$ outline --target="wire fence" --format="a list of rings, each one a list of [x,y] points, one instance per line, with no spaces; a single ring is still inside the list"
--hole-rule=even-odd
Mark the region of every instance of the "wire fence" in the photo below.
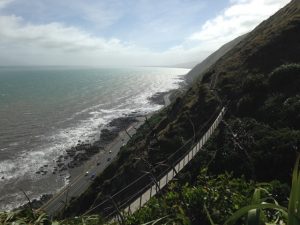
[[[225,108],[222,108],[222,109],[218,116],[214,122],[203,136],[194,146],[191,150],[180,158],[173,165],[175,166],[171,166],[168,169],[161,178],[158,178],[157,181],[158,185],[154,184],[149,188],[142,194],[139,196],[127,206],[124,210],[125,213],[132,213],[138,210],[139,209],[146,203],[150,200],[150,198],[154,196],[170,182],[177,174],[179,172],[191,161],[200,150],[202,147],[207,141],[213,133],[223,118],[225,112]]]
[[[121,224],[122,224],[124,219],[123,214],[132,214],[148,202],[151,198],[159,193],[169,182],[173,180],[176,175],[193,159],[210,137],[221,122],[225,113],[225,106],[220,111],[216,111],[211,117],[193,137],[188,140],[184,145],[179,148],[173,153],[163,162],[155,166],[149,171],[145,171],[145,174],[141,176],[111,196],[108,196],[107,199],[93,206],[82,215],[86,215],[92,213],[100,213],[104,218],[109,219],[113,218]]]

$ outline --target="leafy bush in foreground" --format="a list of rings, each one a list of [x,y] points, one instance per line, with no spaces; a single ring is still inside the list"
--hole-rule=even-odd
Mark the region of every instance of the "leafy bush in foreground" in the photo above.
[[[196,184],[192,186],[188,185],[181,186],[177,183],[173,183],[163,196],[152,199],[148,204],[133,215],[127,218],[126,224],[130,225],[137,224],[135,225],[142,224],[155,219],[164,218],[155,224],[210,224],[210,219],[217,224],[223,224],[234,212],[250,203],[251,203],[251,194],[255,190],[256,184],[251,181],[247,181],[243,178],[234,178],[229,174],[227,173],[216,176],[206,176],[206,170],[202,170],[197,180]],[[266,193],[265,197],[275,196],[279,191],[282,195],[283,191],[286,199],[287,197],[287,193],[284,185],[283,185],[278,182],[273,182],[267,185],[264,185],[264,189],[267,190],[268,196]]]
[[[99,225],[104,224],[102,218],[96,215],[92,215],[83,217],[76,217],[64,220],[53,220],[46,214],[40,211],[34,212],[28,209],[24,209],[26,210],[21,210],[9,212],[0,212],[0,224],[3,225]]]

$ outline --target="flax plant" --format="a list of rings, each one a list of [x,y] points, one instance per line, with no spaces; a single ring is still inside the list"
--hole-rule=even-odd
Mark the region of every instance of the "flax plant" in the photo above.
[[[273,203],[268,203],[264,201],[266,199],[261,199],[260,192],[258,188],[254,193],[251,205],[246,206],[240,209],[233,214],[225,223],[225,225],[235,224],[235,222],[241,218],[247,213],[246,225],[255,225],[266,224],[270,225],[277,224],[286,224],[281,220],[277,220],[271,223],[267,223],[265,216],[261,216],[262,210],[267,209],[275,210],[281,213],[284,220],[287,221],[287,225],[300,225],[300,167],[299,169],[300,154],[297,158],[294,168],[292,178],[292,186],[290,194],[288,208],[283,207],[277,204],[277,202]]]

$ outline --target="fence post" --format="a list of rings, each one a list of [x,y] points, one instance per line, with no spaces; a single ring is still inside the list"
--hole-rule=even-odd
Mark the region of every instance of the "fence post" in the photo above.
[[[172,173],[173,179],[175,177],[174,172],[172,169]]]
[[[128,209],[128,213],[132,215],[131,206],[131,204],[129,204]]]
[[[139,206],[139,210],[142,206],[142,194],[140,197]]]
[[[120,218],[120,220],[118,219],[119,223],[123,225],[124,223],[125,225],[123,215],[122,214],[116,203],[113,199],[112,196],[109,196],[109,198],[111,201],[114,207],[118,214],[117,217],[118,218]]]
[[[167,171],[166,178],[166,185],[168,182],[168,173]]]
[[[161,188],[160,187],[161,182],[160,184],[160,180],[157,181],[158,185],[158,189],[160,193]]]

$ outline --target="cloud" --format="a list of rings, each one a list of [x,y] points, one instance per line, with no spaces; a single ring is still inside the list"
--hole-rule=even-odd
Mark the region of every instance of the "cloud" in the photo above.
[[[40,25],[36,25],[26,22],[20,17],[12,15],[10,16],[0,16],[0,58],[6,58],[11,60],[0,61],[3,63],[13,64],[11,59],[15,59],[16,64],[27,64],[32,65],[36,64],[67,65],[146,65],[150,62],[151,66],[156,54],[144,48],[135,46],[134,44],[124,42],[116,38],[109,38],[107,39],[95,36],[84,30],[71,26],[67,26],[61,23],[51,23]]]
[[[169,33],[174,36],[169,30],[172,25],[172,20],[161,20],[159,15],[164,14],[166,5],[153,16],[150,14],[155,9],[142,9],[142,5],[135,9],[142,16],[141,20],[145,22],[149,26],[158,29],[156,34],[153,29],[142,32],[142,30],[135,31],[130,42],[122,40],[122,38],[112,36],[105,38],[101,33],[97,35],[75,25],[66,24],[62,22],[56,22],[36,23],[30,22],[22,17],[11,14],[8,15],[0,14],[0,58],[5,60],[1,60],[1,63],[16,64],[27,64],[76,65],[116,65],[120,66],[153,65],[172,65],[187,61],[200,61],[222,45],[236,37],[251,30],[258,24],[288,2],[288,0],[230,0],[231,4],[214,18],[207,20],[203,25],[199,31],[183,36],[181,43],[172,46],[165,50],[158,50],[150,47],[137,41],[139,32],[143,35],[161,42],[165,41],[164,36],[158,33],[163,32]],[[89,20],[97,21],[104,18],[108,19],[102,23],[109,27],[123,12],[117,13],[118,15],[110,17],[110,13],[97,17],[97,13],[102,11],[101,7],[91,13]],[[13,0],[0,0],[0,7],[6,7]],[[185,15],[173,12],[172,15],[182,20]],[[183,25],[179,28],[174,29],[179,33],[185,33]],[[82,6],[85,16],[91,8]],[[117,4],[112,8],[125,7]],[[79,5],[79,3],[74,7],[78,9]],[[188,7],[187,11],[194,10]],[[130,32],[130,27],[125,28]],[[203,6],[199,4],[199,10]],[[147,17],[151,18],[150,23]],[[171,40],[166,37],[167,41]],[[107,10],[111,12],[114,10]]]
[[[58,65],[69,64],[74,65],[78,64],[85,65],[162,65],[181,62],[187,60],[187,55],[195,57],[198,50],[193,49],[187,50],[180,47],[175,47],[163,52],[156,52],[144,47],[137,46],[131,43],[124,42],[116,38],[111,38],[107,39],[95,36],[81,29],[71,26],[67,26],[61,23],[52,23],[36,25],[26,22],[23,18],[12,15],[8,16],[0,16],[0,47],[2,54],[6,54],[6,57],[10,59],[14,58],[18,63],[25,64],[53,64]]]
[[[9,4],[15,0],[0,0],[0,9],[4,8]]]
[[[123,16],[122,3],[119,1],[114,0],[110,0],[108,4],[104,4],[104,3],[100,1],[96,1],[95,3],[91,4],[84,4],[83,2],[77,3],[77,9],[81,10],[84,19],[90,22],[99,29],[100,28],[104,28],[114,24],[117,21]],[[72,0],[71,4],[74,2]]]
[[[227,8],[220,14],[214,18],[209,20],[205,22],[200,31],[194,33],[189,36],[188,40],[202,42],[206,43],[206,46],[212,47],[218,45],[223,44],[229,41],[234,38],[250,31],[261,22],[266,19],[291,0],[231,0],[231,6]]]
[[[66,26],[60,23],[51,23],[43,25],[34,25],[29,23],[25,23],[22,18],[13,15],[11,16],[0,16],[0,37],[1,43],[16,45],[19,47],[33,47],[31,46],[46,48],[56,48],[64,51],[96,51],[98,50],[105,51],[128,50],[128,46],[123,45],[120,40],[113,38],[107,40],[102,38],[92,36],[89,33],[72,26]]]

